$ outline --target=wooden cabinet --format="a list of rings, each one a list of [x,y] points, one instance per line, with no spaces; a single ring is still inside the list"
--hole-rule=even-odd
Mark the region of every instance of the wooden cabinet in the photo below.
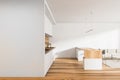
[[[44,30],[45,28],[45,33],[51,36],[52,36],[52,24],[49,18],[45,15],[45,26]]]
[[[102,51],[101,50],[91,49],[85,49],[84,52],[85,50],[84,57],[87,58],[102,58]]]
[[[83,63],[84,65],[83,64],[84,70],[102,70],[102,51],[100,50],[88,48],[82,48],[84,49],[80,48],[76,48],[76,51],[77,55],[76,53],[78,61],[83,61]]]
[[[91,49],[84,49],[85,53],[84,54],[84,70],[102,70],[102,51],[101,50]]]

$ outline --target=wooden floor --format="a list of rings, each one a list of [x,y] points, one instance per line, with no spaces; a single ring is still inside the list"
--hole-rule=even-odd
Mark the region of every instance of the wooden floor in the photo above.
[[[75,59],[56,59],[48,72],[46,76],[47,77],[39,78],[0,78],[0,80],[120,80],[120,69],[113,69],[105,65],[103,65],[103,70],[98,70],[94,71],[86,70],[83,69],[83,65],[82,62],[79,62]]]

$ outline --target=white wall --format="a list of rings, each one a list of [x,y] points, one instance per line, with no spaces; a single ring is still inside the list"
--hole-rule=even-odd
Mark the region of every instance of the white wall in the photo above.
[[[118,23],[61,23],[57,24],[57,25],[53,27],[53,44],[56,48],[55,50],[57,58],[58,57],[65,57],[63,56],[69,57],[73,57],[74,59],[75,53],[75,49],[72,50],[74,51],[69,51],[71,48],[78,47],[82,48],[87,47],[87,48],[106,49],[116,49],[120,48],[120,32],[119,28],[120,24]],[[85,32],[89,30],[90,28],[91,29],[92,27],[93,31],[88,33]],[[66,50],[70,52],[68,53],[63,53],[65,50],[66,52]]]
[[[39,77],[44,75],[44,53],[44,40],[43,15],[43,0],[0,0],[0,77]]]

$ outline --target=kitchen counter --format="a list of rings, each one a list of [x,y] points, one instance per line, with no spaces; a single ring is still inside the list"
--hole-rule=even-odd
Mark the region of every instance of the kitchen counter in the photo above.
[[[46,54],[55,48],[56,47],[47,47],[49,48],[45,48],[45,54]]]
[[[111,58],[103,58],[103,60],[120,60],[120,58],[116,58],[115,57]]]

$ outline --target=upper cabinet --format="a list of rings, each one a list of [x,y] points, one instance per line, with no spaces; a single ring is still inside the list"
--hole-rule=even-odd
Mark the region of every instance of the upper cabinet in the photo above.
[[[53,26],[49,18],[45,15],[45,27],[44,27],[45,29],[45,33],[49,35],[50,36],[52,36],[52,28]]]
[[[45,28],[45,33],[50,36],[52,36],[52,28],[55,23],[56,23],[50,8],[49,7],[49,6],[45,0],[45,14],[44,18],[45,22],[44,27],[45,25],[44,30]]]

